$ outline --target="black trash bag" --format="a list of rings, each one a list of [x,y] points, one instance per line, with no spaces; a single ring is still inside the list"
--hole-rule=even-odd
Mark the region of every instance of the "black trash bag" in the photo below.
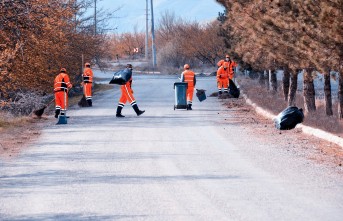
[[[233,96],[234,98],[238,98],[240,94],[240,89],[238,88],[237,87],[234,82],[230,79],[229,80],[229,94]]]
[[[197,93],[196,91],[196,95],[201,103],[203,101],[207,98],[206,97],[205,91],[207,90],[200,89],[196,89]]]
[[[109,83],[110,84],[114,84],[123,85],[127,83],[130,79],[132,76],[132,70],[127,68],[126,69],[118,71],[119,72],[114,73],[113,77]]]
[[[302,108],[298,108],[293,106],[287,108],[280,113],[278,115],[275,120],[275,127],[280,130],[287,130],[294,129],[297,124],[303,122],[304,116]]]

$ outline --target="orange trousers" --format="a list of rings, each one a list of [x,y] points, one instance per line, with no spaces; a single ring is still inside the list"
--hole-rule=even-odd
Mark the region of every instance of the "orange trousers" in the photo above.
[[[193,97],[194,91],[194,87],[188,87],[186,92],[187,100],[187,104],[192,104]]]
[[[119,100],[119,106],[125,107],[124,106],[126,102],[128,102],[132,105],[136,104],[135,98],[134,98],[132,89],[127,85],[129,84],[126,84],[121,86],[121,96]]]
[[[67,92],[61,91],[57,91],[59,92],[55,92],[55,108],[64,111],[67,109],[68,103],[68,96]]]
[[[229,80],[228,78],[220,78],[219,80],[218,78],[217,87],[218,85],[218,90],[221,91],[223,87],[224,92],[228,92]]]
[[[92,83],[84,83],[84,93],[86,100],[92,100]]]

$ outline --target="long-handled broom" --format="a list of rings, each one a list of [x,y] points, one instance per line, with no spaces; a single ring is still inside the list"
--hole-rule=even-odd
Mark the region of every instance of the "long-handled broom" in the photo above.
[[[83,107],[88,107],[89,106],[85,96],[86,92],[85,85],[83,85],[83,95],[81,99],[78,103],[78,106]]]
[[[43,114],[45,109],[49,106],[54,102],[55,98],[51,100],[48,104],[44,105],[44,107],[40,109],[33,111],[33,112],[39,119]]]

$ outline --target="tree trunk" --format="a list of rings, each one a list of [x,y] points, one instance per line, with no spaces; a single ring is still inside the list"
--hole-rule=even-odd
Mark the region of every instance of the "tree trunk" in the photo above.
[[[274,70],[269,70],[269,75],[270,85],[269,90],[274,94],[276,94],[277,90],[277,80],[276,71]]]
[[[331,116],[333,115],[332,104],[331,88],[330,75],[330,71],[327,72],[329,73],[324,73],[324,88],[325,100],[326,114],[327,116]]]
[[[297,85],[298,79],[298,72],[296,71],[291,73],[290,84],[289,96],[288,101],[288,106],[295,106],[296,100]]]
[[[285,67],[284,69],[283,80],[282,78],[283,82],[283,88],[284,100],[287,101],[288,101],[289,90],[290,84],[290,72],[288,68],[289,67]]]
[[[266,85],[265,84],[265,80],[264,71],[260,71],[258,72],[259,76],[259,84],[262,86]]]
[[[305,112],[308,113],[314,112],[316,111],[315,98],[315,92],[312,74],[312,70],[306,70],[304,71],[303,82],[303,88],[304,102]]]
[[[343,72],[341,72],[340,74],[339,72],[339,77],[338,94],[338,109],[339,119],[342,120],[343,118]]]
[[[265,76],[265,84],[268,91],[269,91],[269,87],[270,89],[269,85],[270,77],[267,71],[263,71],[263,75]]]

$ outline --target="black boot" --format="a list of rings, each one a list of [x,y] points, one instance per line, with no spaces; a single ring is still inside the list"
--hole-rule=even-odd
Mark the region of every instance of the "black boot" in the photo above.
[[[187,106],[187,110],[192,110],[192,106],[191,108],[192,104],[188,104]]]
[[[55,112],[55,118],[58,118],[58,116],[60,113],[60,109],[56,109]]]
[[[121,112],[123,108],[122,106],[118,106],[117,108],[116,117],[126,117],[122,115]]]
[[[135,111],[137,115],[138,116],[139,116],[145,112],[145,110],[139,110],[138,106],[136,105],[138,104],[136,104],[132,105],[132,106]]]
[[[218,95],[221,95],[222,93],[222,91],[220,91],[219,90]]]
[[[92,107],[92,100],[90,98],[88,101],[87,99],[88,106]]]

